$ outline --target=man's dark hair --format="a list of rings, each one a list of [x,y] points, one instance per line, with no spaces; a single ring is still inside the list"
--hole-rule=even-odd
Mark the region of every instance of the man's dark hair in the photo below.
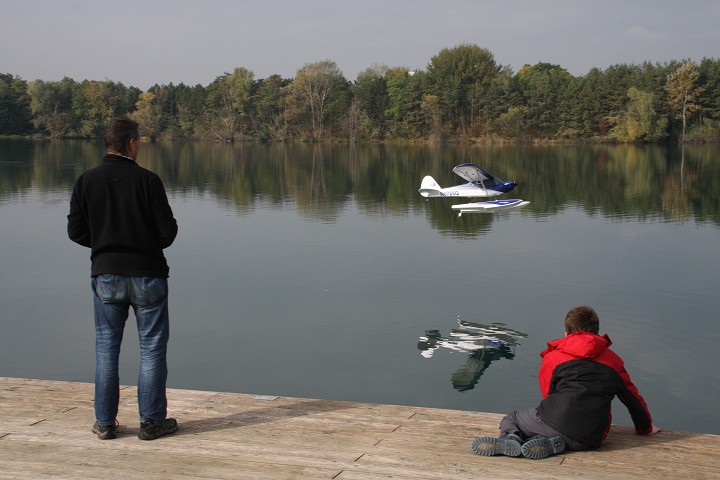
[[[588,332],[598,334],[599,332],[599,318],[596,312],[590,306],[579,306],[571,309],[566,316],[565,321],[565,329],[568,334],[579,332]]]
[[[114,118],[106,126],[104,134],[104,141],[107,149],[111,149],[122,154],[127,153],[126,149],[130,139],[139,137],[139,127],[138,123],[127,118]]]

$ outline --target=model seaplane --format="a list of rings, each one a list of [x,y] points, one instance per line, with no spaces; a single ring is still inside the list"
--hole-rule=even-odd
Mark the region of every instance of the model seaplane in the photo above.
[[[425,198],[442,197],[490,197],[502,195],[514,189],[518,184],[513,181],[505,181],[501,180],[474,164],[470,163],[464,163],[453,168],[453,172],[467,181],[468,183],[451,187],[443,188],[430,176],[424,176],[419,192]],[[497,200],[453,205],[452,209],[459,211],[458,217],[465,213],[492,212],[508,210],[525,206],[531,202],[518,199],[510,199],[506,200]]]

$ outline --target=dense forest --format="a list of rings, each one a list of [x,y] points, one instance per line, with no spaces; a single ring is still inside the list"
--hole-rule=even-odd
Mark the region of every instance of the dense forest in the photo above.
[[[101,136],[104,124],[113,116],[129,116],[140,123],[143,135],[152,139],[280,142],[329,140],[382,142],[401,141],[486,142],[502,141],[643,142],[679,141],[697,142],[720,141],[720,60],[704,58],[699,64],[686,59],[664,63],[618,64],[603,70],[594,67],[584,76],[574,76],[557,64],[541,63],[521,68],[517,73],[497,63],[492,53],[476,45],[464,44],[441,50],[423,70],[412,71],[404,67],[373,66],[361,72],[353,82],[345,78],[335,62],[328,60],[303,65],[292,79],[275,75],[256,80],[252,71],[242,66],[220,76],[208,85],[156,85],[144,91],[109,80],[28,81],[9,73],[0,75],[0,135],[37,135],[55,138],[95,138]]]

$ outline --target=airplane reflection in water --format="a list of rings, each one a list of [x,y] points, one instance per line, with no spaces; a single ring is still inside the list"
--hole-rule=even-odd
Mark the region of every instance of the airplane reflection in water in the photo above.
[[[508,328],[504,324],[496,323],[488,325],[465,321],[458,318],[458,328],[453,328],[448,337],[443,337],[438,330],[427,330],[426,335],[419,338],[418,347],[423,357],[430,359],[438,348],[445,348],[451,351],[467,353],[466,362],[457,369],[451,376],[451,382],[455,390],[464,391],[473,389],[484,372],[492,362],[503,358],[511,359],[515,356],[514,347],[519,346],[518,339],[527,338],[527,334]]]

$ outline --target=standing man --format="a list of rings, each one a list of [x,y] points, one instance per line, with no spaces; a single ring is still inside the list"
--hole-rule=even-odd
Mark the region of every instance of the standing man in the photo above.
[[[141,167],[135,162],[140,148],[138,123],[125,118],[118,118],[110,121],[105,130],[104,140],[107,151],[100,165],[83,173],[77,180],[71,199],[68,220],[68,235],[71,240],[91,249],[91,282],[94,298],[94,315],[96,338],[95,407],[96,421],[91,430],[102,440],[116,438],[119,391],[118,363],[123,331],[131,306],[134,310],[140,342],[140,368],[138,382],[138,398],[140,421],[139,439],[150,440],[178,431],[176,419],[167,418],[166,380],[167,376],[166,352],[169,335],[168,294],[168,266],[162,250],[173,244],[178,228],[161,180],[156,174]]]

